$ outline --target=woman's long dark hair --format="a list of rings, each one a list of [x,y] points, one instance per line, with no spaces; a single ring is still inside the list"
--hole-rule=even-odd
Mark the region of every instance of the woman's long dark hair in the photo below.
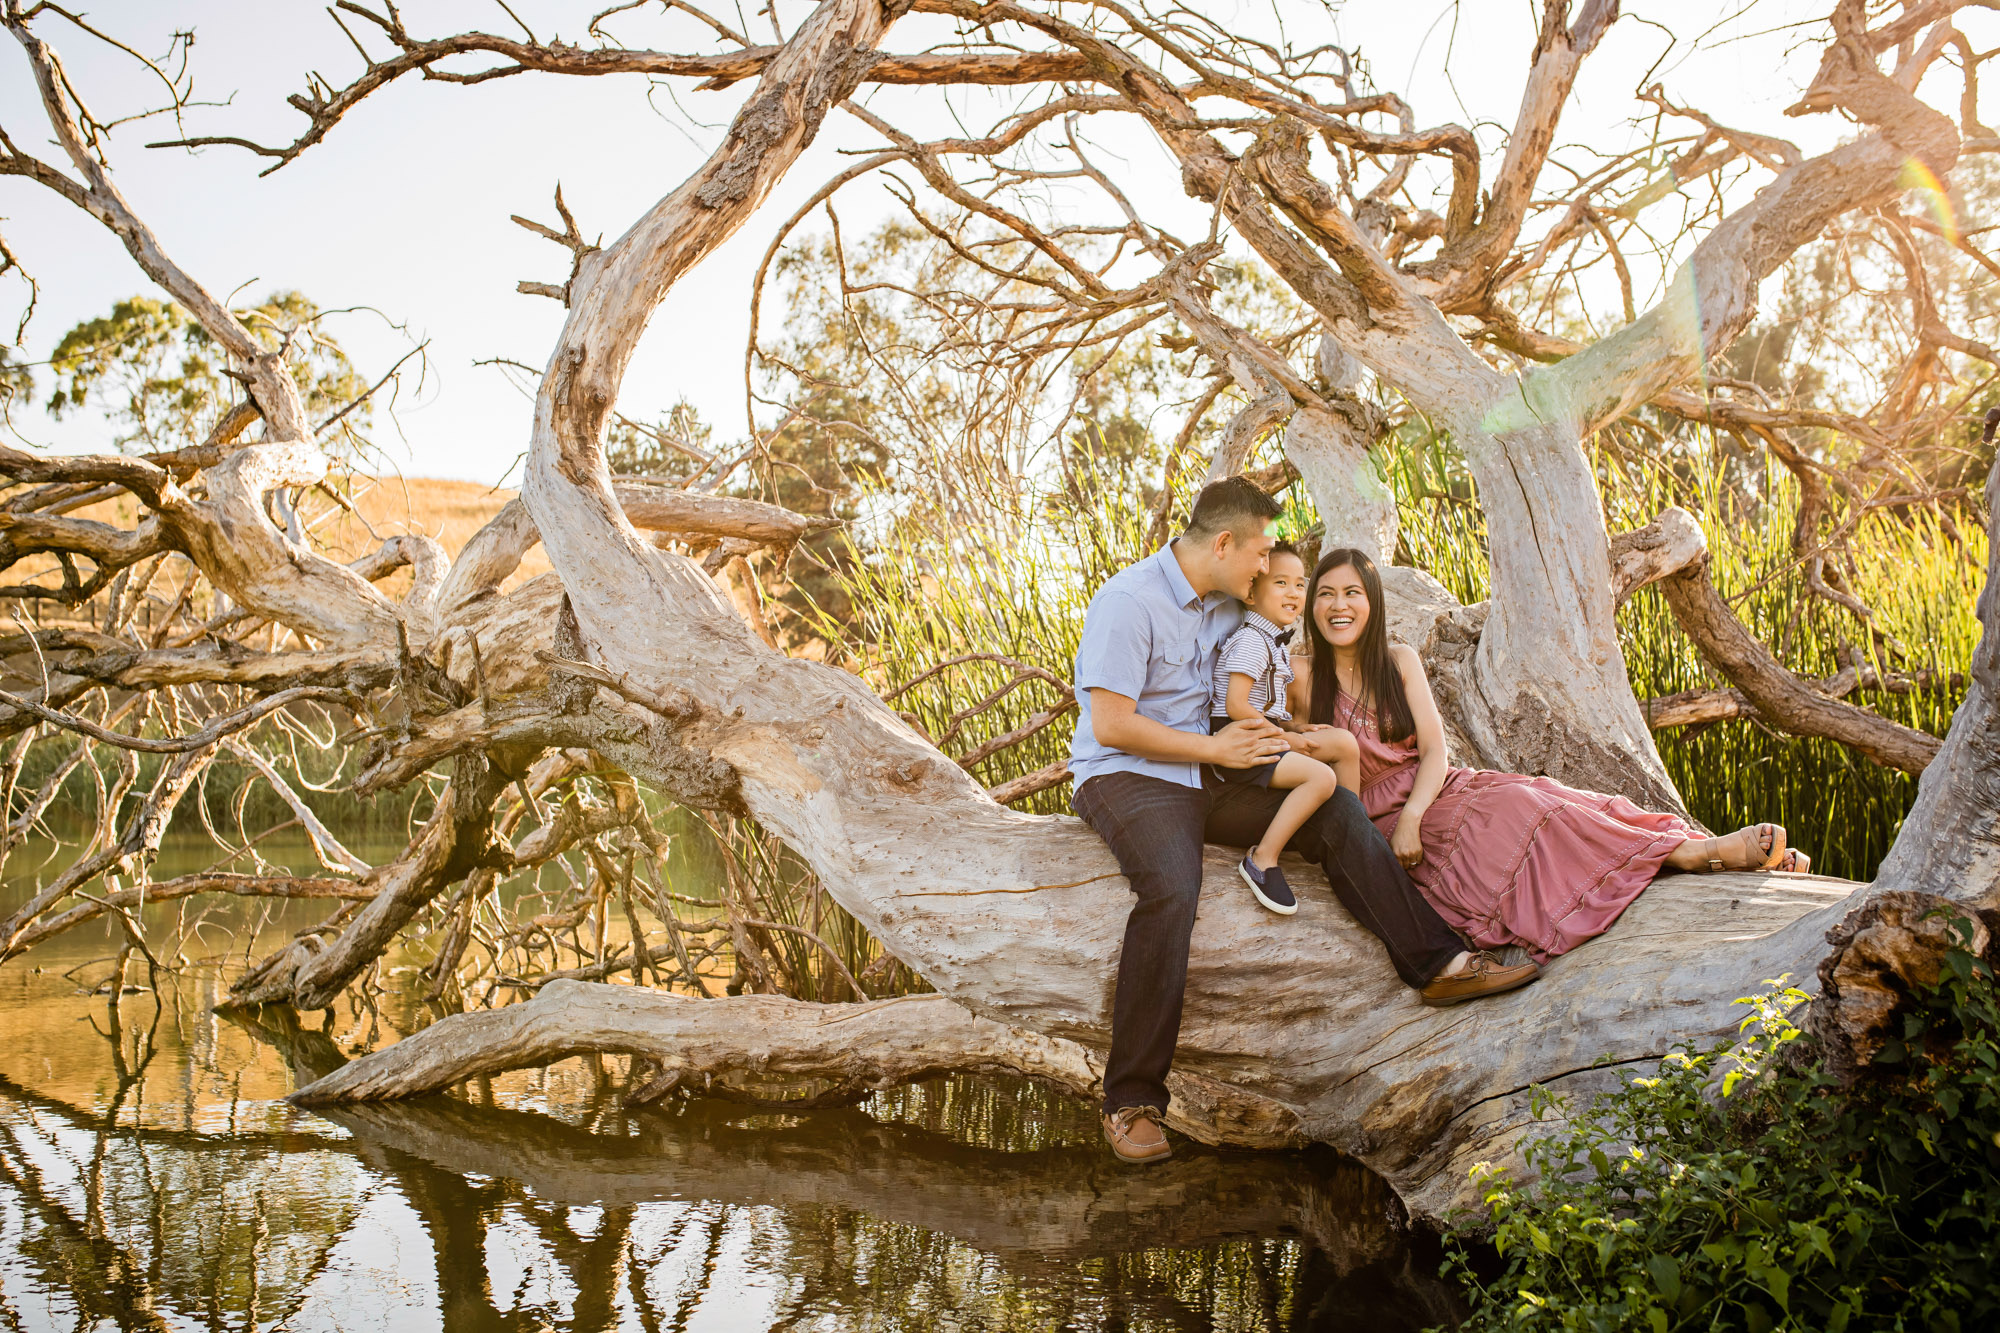
[[[1309,585],[1305,617],[1310,635],[1312,674],[1310,706],[1312,722],[1332,724],[1341,689],[1335,667],[1333,646],[1322,632],[1315,613],[1318,588],[1323,577],[1339,567],[1350,566],[1361,576],[1369,610],[1367,623],[1356,647],[1362,698],[1356,701],[1373,709],[1381,738],[1386,741],[1403,741],[1415,733],[1414,721],[1400,673],[1390,655],[1381,579],[1373,560],[1361,550],[1341,547],[1324,554],[1318,562]]]

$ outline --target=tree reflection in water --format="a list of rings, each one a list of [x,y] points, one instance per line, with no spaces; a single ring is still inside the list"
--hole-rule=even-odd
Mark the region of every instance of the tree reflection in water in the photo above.
[[[1090,1109],[1030,1086],[950,1081],[883,1095],[862,1108],[779,1115],[708,1099],[626,1111],[619,1095],[626,1072],[607,1061],[469,1089],[468,1095],[307,1115],[268,1100],[203,1101],[200,1043],[160,1039],[162,1007],[145,996],[92,1006],[95,1037],[60,1043],[67,1059],[99,1065],[98,1095],[87,1104],[0,1076],[0,1319],[15,1328],[592,1330],[801,1329],[1399,1329],[1448,1322],[1456,1311],[1429,1247],[1392,1227],[1393,1199],[1373,1176],[1328,1156],[1189,1152],[1145,1172],[1119,1168],[1098,1145]],[[248,1052],[303,1082],[345,1061],[331,1037],[283,1009],[229,1015]]]

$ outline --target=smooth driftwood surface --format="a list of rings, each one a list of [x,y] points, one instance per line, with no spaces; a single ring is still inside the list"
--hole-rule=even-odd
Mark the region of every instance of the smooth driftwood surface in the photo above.
[[[1101,1057],[1072,1041],[1048,1037],[981,1018],[943,996],[919,995],[855,1004],[817,1004],[772,995],[700,1000],[634,987],[558,979],[526,1003],[461,1016],[446,1040],[407,1040],[316,1080],[294,1095],[295,1103],[316,1107],[403,1097],[514,1068],[552,1063],[585,1052],[644,1055],[667,1072],[687,1079],[824,1080],[855,1088],[891,1087],[951,1072],[1020,1076],[1078,1095],[1101,1088]],[[1198,1077],[1176,1074],[1172,1125],[1202,1142],[1254,1147],[1296,1147],[1305,1141],[1295,1119],[1268,1101]]]
[[[1655,884],[1603,940],[1555,962],[1542,982],[1516,995],[1454,1010],[1428,1010],[1397,982],[1378,945],[1347,917],[1322,882],[1300,866],[1301,914],[1281,921],[1227,886],[1203,896],[1177,1072],[1175,1128],[1208,1142],[1274,1146],[1303,1136],[1332,1144],[1384,1174],[1416,1214],[1436,1219],[1463,1194],[1473,1162],[1507,1159],[1512,1138],[1527,1122],[1528,1085],[1539,1082],[1561,1092],[1604,1082],[1594,1063],[1608,1052],[1624,1065],[1658,1058],[1684,1039],[1725,1037],[1741,1014],[1729,1000],[1764,976],[1808,974],[1854,885],[1811,876],[1675,876]],[[886,1084],[950,1069],[1028,1076],[1089,1095],[1101,1060],[1072,1041],[1025,1037],[1016,1026],[976,1019],[941,996],[828,1007],[764,997],[703,1001],[664,997],[628,987],[562,981],[518,1007],[452,1017],[302,1089],[296,1099],[310,1106],[415,1095],[503,1069],[537,1065],[590,1050],[640,1053],[673,1069]],[[1041,889],[1028,912],[1097,936],[1096,1011],[1075,1027],[1101,1049],[1118,936],[1129,897],[1114,876],[1107,882]],[[1019,896],[1002,896],[1004,917],[1022,939],[1029,929]]]

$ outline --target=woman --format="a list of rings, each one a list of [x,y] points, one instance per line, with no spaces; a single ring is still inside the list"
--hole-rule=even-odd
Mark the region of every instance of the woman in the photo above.
[[[1662,870],[1807,869],[1809,858],[1787,848],[1784,828],[1761,823],[1720,838],[1702,838],[1683,818],[1643,810],[1622,797],[1572,790],[1550,779],[1448,767],[1441,718],[1416,651],[1388,641],[1380,577],[1371,559],[1359,550],[1339,549],[1321,558],[1309,588],[1310,667],[1293,681],[1294,712],[1313,723],[1351,731],[1361,749],[1362,802],[1419,888],[1450,924],[1482,949],[1521,945],[1540,964],[1603,932]],[[1312,735],[1300,738],[1311,753]]]

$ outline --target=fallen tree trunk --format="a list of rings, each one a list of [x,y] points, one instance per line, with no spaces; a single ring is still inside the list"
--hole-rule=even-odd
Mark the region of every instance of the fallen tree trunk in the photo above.
[[[1194,936],[1178,1072],[1208,1079],[1295,1117],[1299,1133],[1349,1152],[1388,1179],[1416,1215],[1436,1220],[1470,1198],[1468,1170],[1478,1161],[1511,1162],[1536,1088],[1588,1094],[1684,1043],[1724,1040],[1741,1014],[1730,1001],[1779,974],[1810,985],[1829,930],[1870,894],[1849,882],[1800,875],[1678,875],[1661,878],[1601,938],[1553,962],[1537,986],[1450,1012],[1423,1009],[1396,981],[1378,943],[1347,917],[1315,874],[1300,867],[1302,912],[1283,921],[1259,910],[1229,881],[1230,854],[1215,849]],[[735,764],[751,808],[766,807],[797,845],[813,849],[827,886],[903,958],[953,999],[997,1022],[960,1046],[967,1068],[1021,1027],[1092,1050],[1103,1048],[1119,936],[1129,899],[1101,843],[1075,820],[1014,815],[959,795],[970,781],[946,765],[915,766],[923,748],[878,703],[820,666],[777,659],[749,644],[765,687],[737,716],[706,712],[694,727]],[[1999,774],[2000,600],[1990,566],[1973,685],[1877,888],[1924,887],[1958,903],[1989,908],[2000,895],[1994,795]],[[535,1063],[583,1048],[637,1050],[655,1059],[759,1068],[758,1039],[748,1025],[727,1024],[722,1045],[676,1046],[669,1030],[621,1019],[582,1046],[569,1028],[539,1042],[514,1040],[538,1021],[529,1014],[454,1016],[302,1093],[315,1102],[436,1090],[475,1070]],[[781,1066],[791,1073],[869,1082],[898,1074],[852,1027],[851,1049],[816,1047],[815,1063]],[[774,684],[801,677],[788,718],[773,716]],[[833,728],[860,724],[865,738],[833,751],[821,739]],[[1223,1123],[1200,1135],[1220,1142],[1259,1141]],[[818,1042],[841,1013],[870,1013],[838,1006],[813,1024]],[[887,842],[857,844],[858,828],[898,830]],[[937,1052],[913,1062],[924,1071],[948,1066]],[[916,849],[952,845],[948,864]],[[624,657],[634,677],[662,670]]]
[[[1678,876],[1656,883],[1605,938],[1555,962],[1542,982],[1516,995],[1453,1011],[1426,1010],[1397,983],[1378,945],[1343,914],[1324,883],[1300,867],[1301,915],[1280,923],[1226,884],[1229,857],[1217,852],[1196,928],[1172,1126],[1204,1142],[1269,1147],[1308,1138],[1333,1144],[1385,1176],[1416,1214],[1436,1219],[1464,1195],[1473,1162],[1508,1158],[1536,1083],[1561,1091],[1605,1082],[1594,1062],[1609,1052],[1624,1066],[1660,1057],[1682,1040],[1724,1038],[1740,1014],[1729,1001],[1765,976],[1810,970],[1823,932],[1838,917],[1855,886],[1811,876]],[[432,1092],[471,1077],[595,1050],[642,1054],[670,1068],[882,1085],[956,1069],[1029,1076],[1086,1096],[1095,1091],[1117,941],[1128,896],[1113,882],[1044,887],[1028,909],[1098,926],[1099,946],[1090,977],[1102,997],[1079,1031],[1091,1044],[1027,1035],[1011,1025],[978,1019],[940,996],[860,1006],[812,1006],[760,997],[733,1001],[673,1000],[626,988],[555,982],[534,1001],[504,1010],[451,1017],[300,1091],[298,1101],[321,1105]],[[1017,939],[1047,948],[1016,918]]]
[[[713,1078],[758,1081],[826,1080],[841,1089],[881,1089],[954,1072],[1023,1077],[1080,1096],[1101,1092],[1101,1056],[1076,1043],[1014,1028],[979,1017],[942,996],[920,995],[856,1004],[815,1004],[768,995],[698,1000],[632,987],[557,979],[524,1004],[462,1016],[317,1080],[293,1095],[297,1104],[315,1107],[392,1099],[431,1092],[474,1078],[587,1053],[620,1053],[645,1057],[692,1088]],[[1306,1141],[1287,1107],[1196,1075],[1176,1075],[1170,1124],[1200,1142],[1253,1147],[1296,1147]]]

